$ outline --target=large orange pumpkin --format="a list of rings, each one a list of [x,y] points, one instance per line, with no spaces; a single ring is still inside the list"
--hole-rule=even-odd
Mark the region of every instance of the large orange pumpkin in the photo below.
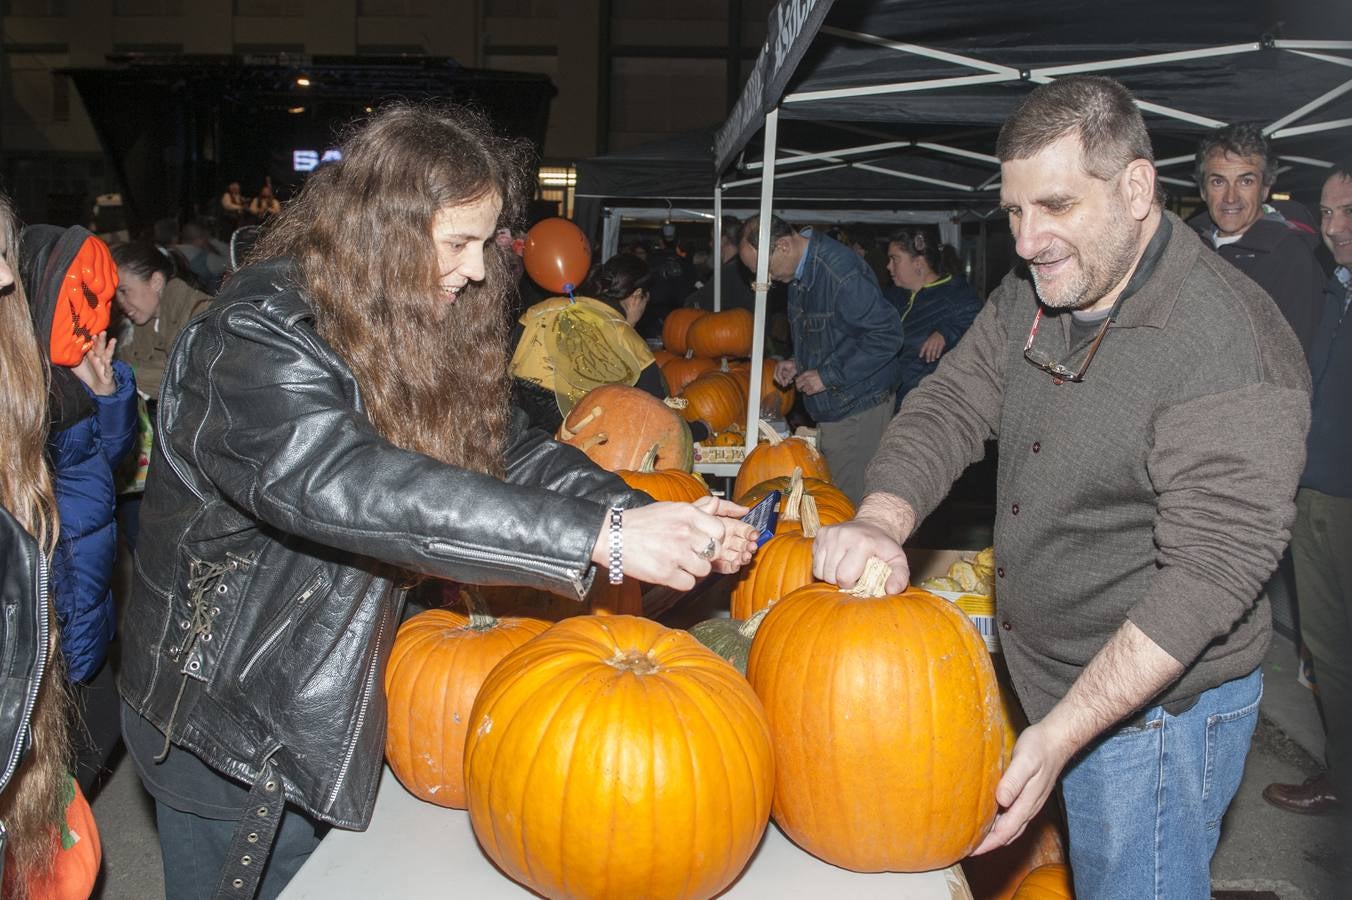
[[[621,385],[604,385],[587,392],[560,425],[557,439],[580,449],[598,465],[610,471],[638,468],[651,446],[659,446],[654,468],[691,471],[693,466],[693,443],[689,428],[681,416],[660,400],[640,389]]]
[[[800,587],[813,583],[812,566],[813,541],[818,530],[814,498],[800,496],[800,507],[788,507],[780,520],[781,525],[802,523],[799,529],[784,529],[758,549],[750,562],[737,575],[731,593],[731,618],[745,621],[755,613]],[[798,509],[805,509],[807,514],[801,517]]]
[[[796,391],[792,383],[787,387],[782,388],[775,383],[773,376],[777,360],[767,359],[762,362],[762,376],[760,390],[760,409],[762,415],[783,417],[790,411],[796,397]],[[738,377],[742,384],[746,393],[750,395],[750,360],[738,360],[729,364],[728,371]]]
[[[701,375],[687,385],[682,393],[688,404],[682,415],[688,421],[705,423],[711,433],[722,432],[735,423],[744,421],[747,397],[737,379],[730,375],[719,371],[712,371]]]
[[[710,357],[745,357],[751,353],[754,318],[750,310],[735,308],[701,316],[690,324],[686,335],[687,345],[696,355]]]
[[[804,477],[830,482],[830,472],[825,458],[811,442],[797,437],[781,438],[777,431],[763,422],[758,422],[760,440],[756,447],[748,454],[739,470],[734,485],[733,496],[741,496],[760,483],[783,476],[791,475],[795,469],[799,469]]]
[[[677,355],[683,355],[690,349],[687,338],[688,330],[695,321],[708,314],[705,310],[694,308],[679,308],[671,311],[664,320],[662,332],[662,341],[665,349]]]
[[[431,609],[407,619],[397,632],[385,674],[388,715],[386,759],[406,790],[423,800],[450,808],[464,808],[463,753],[470,711],[481,684],[493,666],[514,649],[547,629],[550,623],[530,618],[494,618],[474,593],[465,592],[473,598],[469,617],[447,609]]]
[[[617,473],[631,488],[644,492],[655,500],[664,501],[692,502],[709,494],[708,486],[698,474],[686,472],[676,469],[655,470],[654,464],[658,448],[655,444],[636,470],[621,470]]]
[[[854,517],[855,508],[847,496],[831,483],[813,478],[803,478],[800,469],[793,474],[770,479],[756,485],[744,494],[737,496],[736,502],[749,508],[773,490],[779,490],[784,495],[778,508],[782,515],[784,499],[791,495],[795,488],[795,478],[801,481],[803,493],[814,498],[820,525],[832,525],[848,521]],[[777,527],[777,534],[796,529],[795,523],[788,519],[781,527]]]
[[[719,367],[717,360],[687,354],[686,356],[676,356],[662,364],[661,370],[668,394],[672,396],[679,396],[687,385],[696,378],[706,372],[717,371]]]
[[[924,591],[908,590],[900,595],[878,596],[889,572],[887,565],[873,559],[859,589],[852,593],[821,583],[800,588],[777,602],[761,623],[748,660],[747,678],[766,707],[776,753],[775,821],[794,842],[825,861],[856,871],[926,871],[947,867],[969,855],[990,829],[996,814],[995,788],[1002,774],[1003,740],[998,686],[986,648],[974,625],[955,605]]]
[[[1071,871],[1066,864],[1047,864],[1039,867],[1027,875],[1014,895],[1014,900],[1074,900],[1073,881]]]
[[[475,704],[466,751],[469,819],[486,853],[506,874],[547,897],[702,898],[718,894],[739,875],[759,842],[768,820],[775,763],[762,705],[736,670],[686,633],[633,617],[581,617],[566,620],[505,658],[488,677]]]

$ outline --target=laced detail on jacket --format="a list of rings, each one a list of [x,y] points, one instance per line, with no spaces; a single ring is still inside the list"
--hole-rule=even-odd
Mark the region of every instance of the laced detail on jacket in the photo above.
[[[244,558],[227,552],[225,563],[193,560],[188,584],[189,592],[190,618],[180,624],[185,630],[183,642],[167,651],[170,658],[176,661],[191,654],[200,642],[207,643],[211,642],[213,622],[221,610],[213,601],[214,594],[225,589],[222,579],[229,573],[252,563],[252,555]],[[181,680],[165,731],[165,740],[162,750],[154,759],[161,763],[169,754],[173,726],[189,679],[201,666],[196,660],[190,660],[182,674]]]

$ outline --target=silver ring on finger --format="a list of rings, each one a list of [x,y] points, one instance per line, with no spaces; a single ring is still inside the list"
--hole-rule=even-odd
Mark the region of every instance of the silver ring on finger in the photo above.
[[[706,546],[697,553],[698,558],[708,561],[712,559],[717,552],[718,546],[714,538],[710,538]]]

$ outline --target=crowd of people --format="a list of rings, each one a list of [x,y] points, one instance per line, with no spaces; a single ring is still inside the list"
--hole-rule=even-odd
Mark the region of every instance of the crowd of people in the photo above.
[[[669,239],[597,262],[573,296],[523,303],[518,224],[527,198],[529,152],[475,112],[448,106],[390,104],[346,133],[341,160],[319,168],[287,204],[229,185],[219,204],[230,225],[265,224],[243,263],[191,222],[163,242],[105,244],[82,227],[21,226],[0,194],[0,439],[6,441],[1,489],[5,593],[22,601],[4,631],[0,743],[20,765],[0,788],[0,817],[8,832],[5,897],[42,885],[70,804],[94,791],[120,739],[155,806],[169,897],[278,895],[330,827],[361,828],[371,816],[384,745],[380,669],[410,581],[428,577],[584,594],[595,576],[683,588],[749,562],[756,536],[729,500],[658,504],[551,438],[572,403],[606,377],[667,398],[649,343],[673,308],[714,305],[706,273],[721,267],[721,306],[753,308],[761,262],[784,314],[771,340],[775,381],[796,386],[837,484],[859,507],[853,521],[822,529],[814,546],[814,574],[849,588],[872,555],[892,564],[891,590],[907,584],[906,540],[992,438],[1001,444],[994,527],[1000,641],[1029,721],[996,792],[1001,811],[980,853],[1010,842],[1059,788],[1079,896],[1154,896],[1162,872],[1173,896],[1205,896],[1220,821],[1239,783],[1255,724],[1271,621],[1264,589],[1289,545],[1303,641],[1313,659],[1327,730],[1327,770],[1303,784],[1268,786],[1267,800],[1295,813],[1338,810],[1352,794],[1352,585],[1349,399],[1352,336],[1341,328],[1352,294],[1352,162],[1330,171],[1316,220],[1268,201],[1276,172],[1262,131],[1242,123],[1209,133],[1197,149],[1196,179],[1204,208],[1186,222],[1162,206],[1148,133],[1128,91],[1111,79],[1073,76],[1033,90],[1000,132],[1001,196],[1021,264],[983,301],[935,226],[900,226],[883,240],[884,276],[844,236],[774,218],[722,222],[723,245],[700,261]],[[116,607],[111,585],[118,537],[135,553],[131,589]]]

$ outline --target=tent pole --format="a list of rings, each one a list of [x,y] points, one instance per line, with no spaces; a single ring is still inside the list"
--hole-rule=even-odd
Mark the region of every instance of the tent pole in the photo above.
[[[721,257],[722,221],[722,185],[716,182],[714,192],[714,221],[713,244],[711,250],[711,261],[713,265],[713,311],[721,311],[722,270],[723,266]]]
[[[753,326],[753,342],[749,375],[745,449],[748,454],[757,446],[759,433],[760,402],[763,374],[764,340],[769,282],[768,267],[770,252],[770,219],[772,213],[777,145],[778,106],[768,111],[765,118],[764,159],[760,197],[757,263],[754,287],[755,304]]]

